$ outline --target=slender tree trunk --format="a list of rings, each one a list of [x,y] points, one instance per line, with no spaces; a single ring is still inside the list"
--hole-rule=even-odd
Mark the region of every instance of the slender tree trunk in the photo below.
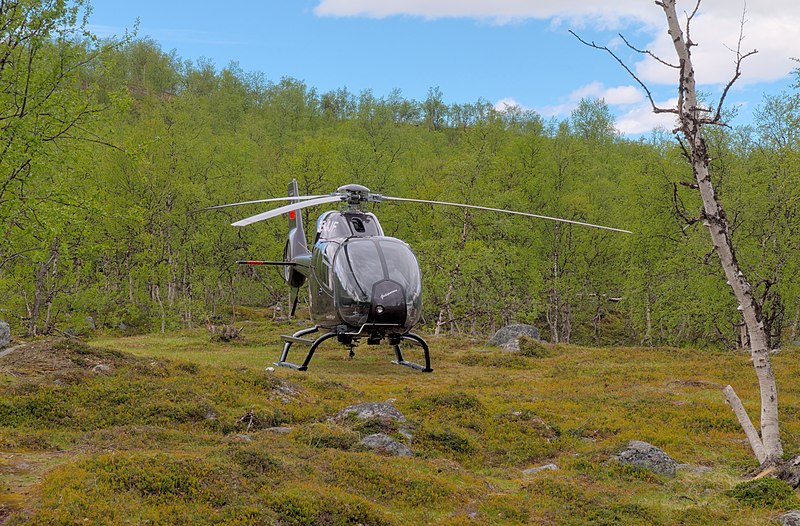
[[[698,106],[691,49],[695,44],[683,33],[676,13],[675,0],[665,0],[656,3],[663,8],[668,22],[669,30],[680,64],[680,84],[678,110],[682,133],[687,141],[693,172],[703,204],[704,225],[708,228],[713,245],[718,255],[728,282],[739,304],[750,338],[750,348],[752,359],[759,385],[761,401],[761,441],[765,454],[764,459],[770,461],[779,461],[783,453],[778,424],[778,402],[775,378],[769,356],[769,339],[762,316],[761,307],[754,296],[751,285],[745,276],[737,260],[730,233],[726,214],[716,195],[709,173],[709,158],[702,127],[709,113]]]

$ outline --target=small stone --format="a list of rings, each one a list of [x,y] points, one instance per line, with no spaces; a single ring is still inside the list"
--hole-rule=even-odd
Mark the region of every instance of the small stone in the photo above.
[[[381,419],[395,420],[401,422],[406,420],[404,415],[391,404],[383,402],[369,402],[358,404],[347,407],[338,412],[334,419],[340,421],[348,418],[351,414],[360,419],[365,420],[374,418]]]
[[[98,364],[92,368],[92,372],[96,374],[107,375],[113,374],[113,369],[111,366],[104,364]]]
[[[379,433],[366,436],[360,441],[360,444],[376,452],[387,455],[394,456],[403,456],[408,457],[413,456],[413,452],[408,447],[394,439],[384,434]]]
[[[409,440],[413,438],[411,431],[405,424],[406,420],[405,416],[391,404],[386,402],[368,402],[366,403],[358,404],[347,407],[338,412],[332,419],[335,422],[341,423],[346,421],[353,416],[360,420],[376,420],[382,423],[384,431],[389,427],[394,427],[394,422],[400,423],[398,431],[402,436]]]
[[[126,329],[128,328],[127,326],[124,322],[123,320],[121,323],[120,321],[118,328],[122,331],[128,330]]]
[[[526,469],[521,472],[525,475],[532,475],[544,471],[556,471],[559,469],[557,465],[550,463],[552,464],[548,464],[527,469]]]
[[[85,320],[91,330],[96,330],[96,323],[93,317],[91,316],[87,316]]]
[[[230,437],[231,440],[241,442],[252,442],[252,437],[248,435],[242,434],[235,434]]]

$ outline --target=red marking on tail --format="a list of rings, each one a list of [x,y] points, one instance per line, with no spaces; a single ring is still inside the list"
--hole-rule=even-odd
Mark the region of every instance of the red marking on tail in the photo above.
[[[290,211],[289,214],[289,218],[291,219],[295,219],[296,217],[296,212],[294,211]]]

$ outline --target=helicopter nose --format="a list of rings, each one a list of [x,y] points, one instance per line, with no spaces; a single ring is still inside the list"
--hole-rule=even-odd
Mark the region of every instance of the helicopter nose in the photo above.
[[[404,325],[407,315],[407,308],[405,298],[405,291],[402,285],[392,280],[383,280],[374,284],[372,292],[372,306],[369,318],[372,323],[391,324]]]

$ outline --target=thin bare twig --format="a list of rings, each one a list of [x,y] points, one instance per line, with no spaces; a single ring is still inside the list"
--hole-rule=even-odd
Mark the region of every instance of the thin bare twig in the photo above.
[[[744,39],[744,34],[743,32],[746,21],[746,3],[742,12],[742,17],[740,23],[740,32],[735,52],[736,56],[736,63],[734,75],[727,84],[720,97],[714,117],[711,119],[713,124],[718,124],[721,118],[722,107],[730,89],[733,85],[741,76],[741,63],[747,58],[757,53],[755,49],[743,55],[741,51],[742,43]]]
[[[649,89],[636,75],[627,65],[623,60],[618,57],[615,53],[606,46],[602,46],[595,43],[586,41],[570,29],[569,31],[572,35],[582,43],[587,46],[596,49],[605,51],[615,59],[642,88],[645,92],[652,107],[654,113],[670,113],[677,114],[678,110],[671,108],[661,108],[657,106]]]
[[[672,64],[662,59],[653,53],[649,50],[645,50],[639,49],[631,44],[620,32],[618,35],[629,48],[634,51],[638,53],[647,55],[658,62],[662,64],[671,68],[678,69],[681,67],[679,65]]]

